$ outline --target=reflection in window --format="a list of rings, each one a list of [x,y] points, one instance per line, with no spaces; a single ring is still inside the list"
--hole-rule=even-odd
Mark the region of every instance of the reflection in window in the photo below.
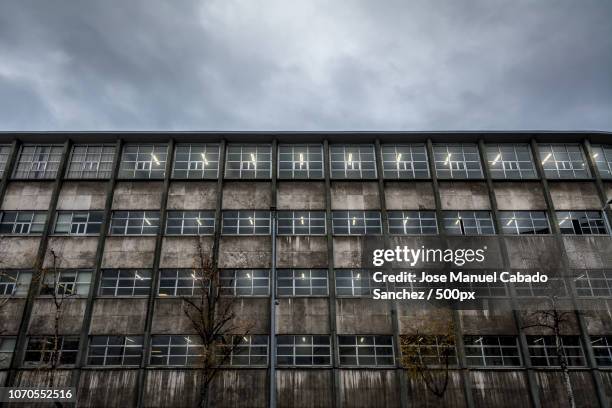
[[[47,217],[47,213],[44,211],[5,211],[0,214],[0,234],[33,235],[38,235],[42,234]]]
[[[269,296],[270,280],[270,271],[267,269],[224,269],[219,272],[219,277],[220,290],[222,294],[226,295],[242,297],[253,296]]]
[[[124,147],[118,175],[119,178],[126,179],[163,179],[165,176],[165,171],[167,156],[167,144],[135,144],[133,145],[127,145]]]
[[[277,231],[279,235],[326,235],[326,215],[324,211],[280,211],[277,213],[278,227]]]
[[[532,365],[539,367],[557,367],[561,365],[560,356],[557,349],[555,336],[526,336]],[[586,365],[585,359],[579,336],[559,336],[562,351],[561,352],[565,357],[567,365],[571,367],[582,367]]]
[[[559,227],[562,234],[577,235],[606,235],[607,233],[606,224],[601,211],[559,211],[556,213],[559,224]]]
[[[271,159],[271,145],[228,145],[225,176],[232,179],[270,179],[272,170]]]
[[[151,283],[151,271],[146,269],[103,269],[99,292],[100,296],[146,296],[150,293]]]
[[[340,364],[344,366],[376,366],[387,367],[395,364],[392,336],[365,335],[363,336],[339,335],[338,338],[338,344],[340,359]]]
[[[24,364],[26,366],[45,367],[51,365],[54,360],[60,366],[75,364],[79,347],[79,341],[78,337],[60,336],[56,338],[53,336],[37,336],[29,338],[25,353]]]
[[[160,269],[160,282],[158,292],[159,296],[202,296],[202,290],[209,288],[209,281],[202,282],[203,277],[200,271],[192,269]]]
[[[389,226],[389,233],[392,235],[434,235],[438,233],[438,229],[435,211],[388,211],[387,213]]]
[[[268,336],[264,335],[246,335],[242,336],[233,336],[225,342],[227,348],[231,346],[232,350],[223,351],[223,356],[229,356],[223,364],[223,365],[234,366],[267,366],[268,362]]]
[[[429,170],[426,149],[424,144],[408,144],[406,145],[382,145],[381,148],[383,169],[384,179],[418,179],[429,178]]]
[[[103,211],[60,211],[57,215],[54,233],[56,234],[69,235],[76,235],[99,234],[100,232],[104,214]]]
[[[328,296],[328,273],[327,269],[277,269],[277,295],[290,297],[295,296]]]
[[[560,179],[589,178],[589,173],[584,156],[579,145],[563,144],[547,144],[539,146],[539,150],[540,158],[546,177],[552,179]]]
[[[269,235],[271,232],[271,220],[269,211],[260,211],[241,210],[237,211],[224,211],[222,215],[222,234],[227,235]]]
[[[612,366],[612,336],[591,336],[591,343],[596,362],[598,366],[603,367],[608,367]]]
[[[279,335],[277,338],[277,364],[280,366],[326,366],[331,365],[331,344],[329,336],[295,335]]]
[[[537,174],[535,168],[532,158],[530,147],[528,144],[486,144],[487,159],[492,179],[532,179],[537,178]]]
[[[612,178],[612,145],[596,145],[592,147],[593,156],[592,157],[599,171],[601,178],[608,179]]]
[[[79,296],[83,297],[88,295],[90,287],[92,272],[88,270],[57,270],[56,273],[48,272],[45,274],[43,283],[40,290],[40,294],[52,296],[54,293],[58,296]]]
[[[547,215],[544,211],[500,211],[500,221],[503,233],[511,235],[536,234],[550,234],[550,227]]]
[[[110,231],[111,235],[156,235],[159,229],[159,219],[160,215],[158,211],[113,211],[110,226]]]
[[[16,343],[16,337],[0,337],[0,369],[6,369],[10,367],[10,365],[15,347]]]
[[[473,367],[486,367],[495,366],[516,367],[521,366],[521,359],[518,344],[518,338],[514,336],[465,336],[464,341],[467,364]]]
[[[111,145],[75,145],[71,153],[67,171],[67,178],[73,179],[77,178],[90,179],[103,179],[111,177],[113,162],[115,151],[115,146]]]
[[[574,280],[576,289],[576,294],[580,297],[612,297],[612,271],[602,270],[582,270]]]
[[[335,272],[336,277],[335,282],[337,296],[362,297],[370,297],[373,293],[373,289],[383,289],[386,287],[384,283],[375,282],[371,271],[363,269],[336,269]]]
[[[195,366],[201,364],[204,357],[204,348],[201,340],[199,336],[189,335],[153,335],[151,338],[151,345],[150,364],[157,366]]]
[[[167,215],[166,230],[166,235],[211,235],[214,233],[215,223],[215,211],[168,211]]]
[[[338,179],[373,179],[377,177],[376,167],[376,163],[373,145],[330,145],[330,156],[331,178]]]
[[[219,173],[219,144],[178,144],[175,148],[175,154],[172,177],[179,179],[204,179],[217,178]]]
[[[139,366],[142,358],[143,344],[143,336],[91,336],[90,341],[87,360],[87,364],[91,366]]]
[[[282,179],[319,179],[323,178],[323,147],[319,144],[285,145],[280,144],[278,148],[278,177]]]
[[[334,235],[378,235],[382,234],[382,226],[381,215],[379,211],[332,211],[332,230]]]
[[[14,178],[21,179],[52,179],[56,177],[62,157],[63,149],[62,145],[24,145],[21,149],[14,174]]]
[[[450,235],[490,235],[495,234],[495,229],[490,211],[444,211],[444,227],[446,232]]]
[[[462,179],[479,178],[483,177],[479,153],[477,145],[464,143],[466,144],[437,144],[433,146],[437,178]]]
[[[4,176],[4,174],[9,157],[11,150],[11,146],[9,145],[0,145],[0,178]]]
[[[0,297],[7,296],[23,297],[27,296],[29,287],[32,277],[32,272],[28,271],[10,270],[0,270]]]

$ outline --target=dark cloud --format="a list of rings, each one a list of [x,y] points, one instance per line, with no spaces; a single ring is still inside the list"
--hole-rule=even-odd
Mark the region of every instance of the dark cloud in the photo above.
[[[143,0],[95,2],[10,0],[0,2],[0,130],[343,130],[555,129],[564,130],[612,130],[612,4],[607,0],[448,0],[444,1],[366,0],[291,2],[284,0],[249,1],[245,0]]]

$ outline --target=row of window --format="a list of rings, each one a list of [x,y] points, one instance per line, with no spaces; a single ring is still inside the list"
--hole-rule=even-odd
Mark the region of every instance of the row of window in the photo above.
[[[271,231],[271,211],[245,210],[232,211],[223,211],[221,232],[225,235],[269,235]],[[356,211],[332,211],[332,234],[337,235],[382,235],[382,220],[380,211]],[[438,224],[435,211],[387,211],[389,235],[433,235],[438,233]],[[450,235],[490,235],[496,233],[490,211],[443,211],[444,230]],[[326,213],[322,211],[277,211],[277,234],[282,235],[326,235]],[[160,211],[112,211],[109,231],[110,235],[156,235],[159,229]],[[213,235],[215,228],[215,212],[209,211],[168,211],[165,231],[165,235]],[[551,230],[546,211],[499,211],[502,233],[511,235],[532,234],[549,234]],[[574,235],[604,235],[608,233],[605,217],[601,211],[557,211],[560,233]],[[76,235],[99,234],[103,219],[103,211],[59,211],[55,221],[54,233],[62,235]],[[0,214],[0,234],[42,234],[47,213],[43,211],[5,211]]]
[[[484,178],[478,147],[475,143],[456,143],[452,144],[434,144],[433,159],[437,177],[455,179]],[[424,144],[382,144],[381,151],[382,172],[385,179],[421,179],[430,177],[427,151]],[[272,149],[270,144],[229,144],[227,150],[224,177],[238,179],[269,179],[272,175]],[[175,147],[172,177],[179,179],[213,179],[219,177],[220,153],[218,144],[179,144]],[[128,144],[123,148],[118,177],[124,179],[160,179],[165,177],[168,148],[166,144]],[[378,177],[374,144],[342,145],[330,145],[330,172],[333,179],[373,179]],[[535,179],[537,175],[529,144],[486,144],[486,157],[494,179]],[[281,144],[278,148],[278,177],[284,179],[323,179],[323,146],[319,144]],[[556,179],[591,177],[584,154],[579,144],[544,144],[539,146],[541,163],[547,178]],[[115,145],[74,145],[71,151],[66,173],[66,178],[107,178],[111,176]],[[19,179],[49,179],[57,176],[63,149],[62,145],[23,145],[20,151],[13,177]],[[612,146],[598,145],[593,147],[593,159],[602,177],[612,179]],[[0,147],[0,174],[4,171],[10,149],[6,144]]]
[[[392,335],[337,335],[337,352],[341,366],[395,367],[395,355]],[[468,367],[519,367],[523,365],[517,336],[478,336],[470,335],[463,338],[466,359]],[[332,366],[332,348],[330,335],[277,335],[277,366]],[[143,336],[90,336],[86,365],[93,366],[139,366],[143,356]],[[196,366],[202,362],[204,351],[200,337],[191,335],[152,335],[149,364],[155,366]],[[217,353],[225,358],[218,363],[229,366],[268,366],[269,337],[265,335],[246,335],[242,336],[230,336],[222,343],[228,350]],[[77,337],[59,336],[56,347],[55,337],[29,337],[24,360],[24,366],[43,366],[58,352],[60,365],[72,365],[76,363],[79,341]],[[458,366],[455,346],[442,341],[438,336],[422,336],[415,344],[411,344],[410,358],[416,363],[432,366],[445,366],[447,361],[449,366]],[[554,336],[531,335],[526,337],[531,365],[538,367],[560,367],[559,354]],[[569,367],[586,367],[586,360],[579,336],[560,336],[561,350]],[[612,336],[594,336],[590,339],[597,366],[612,367]],[[0,369],[7,366],[15,346],[15,338],[0,338]]]
[[[277,297],[329,296],[328,269],[278,269],[276,279]],[[147,296],[151,293],[152,274],[151,269],[104,269],[102,273],[98,296]],[[251,296],[270,296],[270,269],[221,269],[220,274],[220,290],[223,295],[244,297]],[[200,296],[202,290],[208,287],[207,282],[202,282],[200,274],[196,269],[161,269],[157,295],[161,297]],[[376,289],[392,289],[384,283],[374,282],[372,271],[365,269],[335,269],[335,295],[341,297],[371,297]],[[90,290],[92,270],[67,270],[59,270],[56,274],[46,273],[39,295],[50,295],[54,292],[60,295],[87,296]],[[612,297],[612,271],[602,270],[585,271],[573,280],[575,294],[580,297]],[[547,283],[513,283],[517,297],[534,297],[549,296],[553,293],[561,297],[567,297],[569,292],[565,281],[552,277]],[[32,276],[30,271],[5,270],[0,273],[0,296],[26,296]],[[503,282],[467,283],[464,289],[476,292],[478,298],[509,297],[508,287]],[[440,284],[412,283],[395,283],[394,289],[404,288],[414,291],[427,290]]]

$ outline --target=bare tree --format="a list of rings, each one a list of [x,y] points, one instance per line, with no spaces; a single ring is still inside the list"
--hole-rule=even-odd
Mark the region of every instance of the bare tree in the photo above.
[[[196,266],[193,277],[198,285],[193,297],[183,297],[183,311],[191,326],[199,338],[203,349],[201,362],[198,368],[201,375],[198,406],[204,408],[208,406],[210,384],[223,366],[227,364],[232,354],[240,346],[242,339],[248,335],[252,325],[248,324],[237,324],[234,309],[237,297],[233,296],[223,296],[221,289],[219,270],[209,257],[204,252],[202,242],[198,238]]]

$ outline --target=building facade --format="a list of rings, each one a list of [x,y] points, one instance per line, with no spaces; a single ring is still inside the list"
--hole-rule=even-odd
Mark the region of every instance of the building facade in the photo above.
[[[608,407],[612,398],[612,249],[609,201],[612,197],[612,133],[549,132],[314,133],[2,133],[0,141],[0,385],[42,385],[49,371],[42,370],[54,330],[53,291],[64,294],[56,384],[78,388],[78,406],[194,406],[198,399],[198,339],[182,311],[183,297],[194,295],[198,251],[202,250],[219,266],[223,291],[236,298],[235,316],[253,325],[240,347],[213,381],[210,400],[217,407],[266,407],[272,398],[280,407],[462,407],[567,406],[564,381],[555,353],[555,336],[541,328],[528,327],[517,305],[526,297],[538,299],[544,289],[533,284],[493,285],[478,288],[477,295],[495,305],[485,310],[456,310],[433,306],[425,302],[371,299],[377,284],[361,261],[362,239],[375,235],[390,243],[418,247],[442,240],[453,245],[485,245],[489,253],[486,268],[520,271],[551,271],[562,277],[564,290],[559,299],[572,311],[563,324],[561,338],[578,407]],[[455,343],[448,387],[441,399],[430,393],[423,382],[402,367],[401,336],[417,333],[440,335],[452,321]]]

